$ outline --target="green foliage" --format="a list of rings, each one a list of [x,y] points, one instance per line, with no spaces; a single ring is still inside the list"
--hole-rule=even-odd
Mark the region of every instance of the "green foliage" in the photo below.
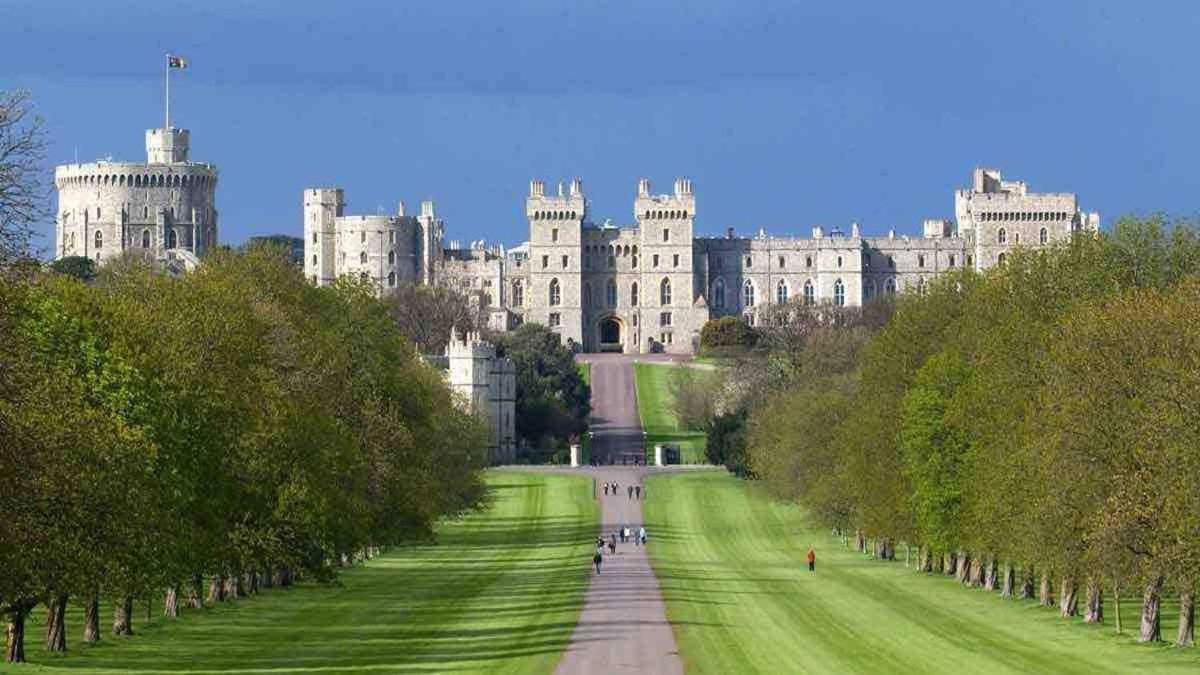
[[[727,355],[740,352],[754,347],[758,340],[758,336],[755,330],[740,316],[726,316],[710,320],[701,328],[700,339],[700,347],[702,353],[710,355]]]
[[[88,257],[80,256],[66,256],[53,261],[50,265],[50,269],[59,274],[73,277],[81,281],[88,282],[94,280],[96,276],[96,269],[94,261]]]
[[[590,413],[590,391],[576,366],[572,352],[562,344],[559,335],[538,324],[525,324],[514,331],[498,335],[496,341],[498,354],[513,360],[516,371],[516,416],[515,423],[517,435],[529,443],[542,448],[559,447],[582,435],[587,430],[587,418]]]

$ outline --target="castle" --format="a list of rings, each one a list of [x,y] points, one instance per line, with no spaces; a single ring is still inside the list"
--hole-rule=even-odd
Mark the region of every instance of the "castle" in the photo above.
[[[691,180],[677,179],[670,194],[652,194],[649,179],[638,179],[631,225],[595,224],[579,178],[547,196],[544,181],[532,180],[524,205],[530,240],[512,249],[475,242],[468,247],[444,246],[444,224],[435,217],[433,203],[423,202],[420,217],[405,216],[403,203],[395,216],[346,216],[343,191],[335,187],[304,190],[305,274],[318,285],[347,274],[370,280],[382,294],[402,282],[448,285],[476,296],[489,309],[492,328],[504,330],[529,320],[550,327],[567,343],[587,352],[602,351],[692,353],[701,328],[711,317],[741,314],[753,323],[759,307],[789,302],[858,306],[879,294],[918,289],[942,272],[962,267],[982,270],[1001,263],[1013,247],[1037,248],[1068,237],[1074,232],[1099,230],[1099,214],[1082,212],[1074,193],[1033,193],[1023,181],[1005,181],[998,170],[975,169],[970,187],[955,191],[955,219],[926,219],[921,237],[897,236],[864,237],[856,223],[845,231],[813,226],[811,237],[773,236],[737,237],[731,227],[724,237],[695,237],[696,200]]]
[[[514,363],[508,358],[498,357],[494,346],[482,340],[477,331],[460,334],[453,329],[445,354],[446,378],[451,389],[459,395],[469,411],[483,419],[489,430],[490,443],[489,450],[491,463],[514,463],[516,454],[515,411],[516,385],[516,372]]]
[[[209,249],[216,245],[218,216],[214,199],[219,175],[215,165],[189,161],[190,132],[186,129],[171,127],[147,130],[145,136],[147,162],[120,162],[109,159],[56,166],[55,180],[59,201],[56,217],[55,257],[82,256],[100,263],[129,250],[142,250],[160,260],[181,259],[189,268]]]

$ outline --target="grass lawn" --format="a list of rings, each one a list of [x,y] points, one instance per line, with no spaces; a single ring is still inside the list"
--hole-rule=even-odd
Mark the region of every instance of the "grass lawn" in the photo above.
[[[57,657],[42,652],[42,611],[28,627],[26,649],[31,665],[11,668],[13,672],[223,672],[473,672],[506,673],[551,672],[577,623],[590,575],[590,556],[599,518],[590,478],[494,470],[487,475],[496,501],[489,510],[438,527],[438,543],[394,550],[358,568],[344,571],[335,586],[304,584],[291,589],[267,590],[260,595],[200,611],[185,611],[179,620],[156,619],[146,624],[141,609],[136,613],[133,638],[110,637],[111,607],[102,607],[104,638],[93,648],[81,644],[82,620],[78,612],[68,618],[69,656]]]
[[[660,582],[681,655],[692,673],[994,673],[1200,672],[1200,650],[1135,644],[1137,600],[1121,605],[1126,634],[1117,637],[1111,627],[1113,604],[1107,599],[1105,627],[1060,619],[1056,609],[1040,608],[1032,601],[1005,600],[983,591],[964,588],[949,578],[920,575],[898,562],[873,561],[846,549],[822,527],[814,531],[797,507],[770,502],[754,487],[720,470],[649,477],[646,517],[652,563]],[[817,573],[802,568],[808,545],[817,547]],[[1164,615],[1164,635],[1174,639],[1175,616]]]
[[[671,406],[671,395],[668,386],[671,374],[678,366],[647,363],[635,363],[635,369],[638,410],[646,436],[647,463],[653,463],[653,449],[656,444],[677,444],[681,452],[681,462],[685,464],[705,463],[706,434],[702,431],[692,431],[680,428]]]

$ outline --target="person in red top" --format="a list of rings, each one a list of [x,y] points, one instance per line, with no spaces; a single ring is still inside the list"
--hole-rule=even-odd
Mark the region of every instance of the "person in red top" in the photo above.
[[[811,544],[806,557],[807,561],[809,570],[811,572],[815,571],[815,552]]]

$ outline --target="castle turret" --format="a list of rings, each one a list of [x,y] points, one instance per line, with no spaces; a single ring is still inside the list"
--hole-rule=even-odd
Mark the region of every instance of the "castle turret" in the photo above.
[[[312,188],[304,191],[303,202],[304,216],[305,270],[306,277],[315,283],[323,285],[332,282],[337,275],[335,254],[336,244],[336,220],[344,214],[344,191],[340,188]]]
[[[151,164],[169,164],[186,163],[188,160],[190,133],[187,129],[172,128],[166,129],[150,129],[146,131],[146,140],[147,162]]]

